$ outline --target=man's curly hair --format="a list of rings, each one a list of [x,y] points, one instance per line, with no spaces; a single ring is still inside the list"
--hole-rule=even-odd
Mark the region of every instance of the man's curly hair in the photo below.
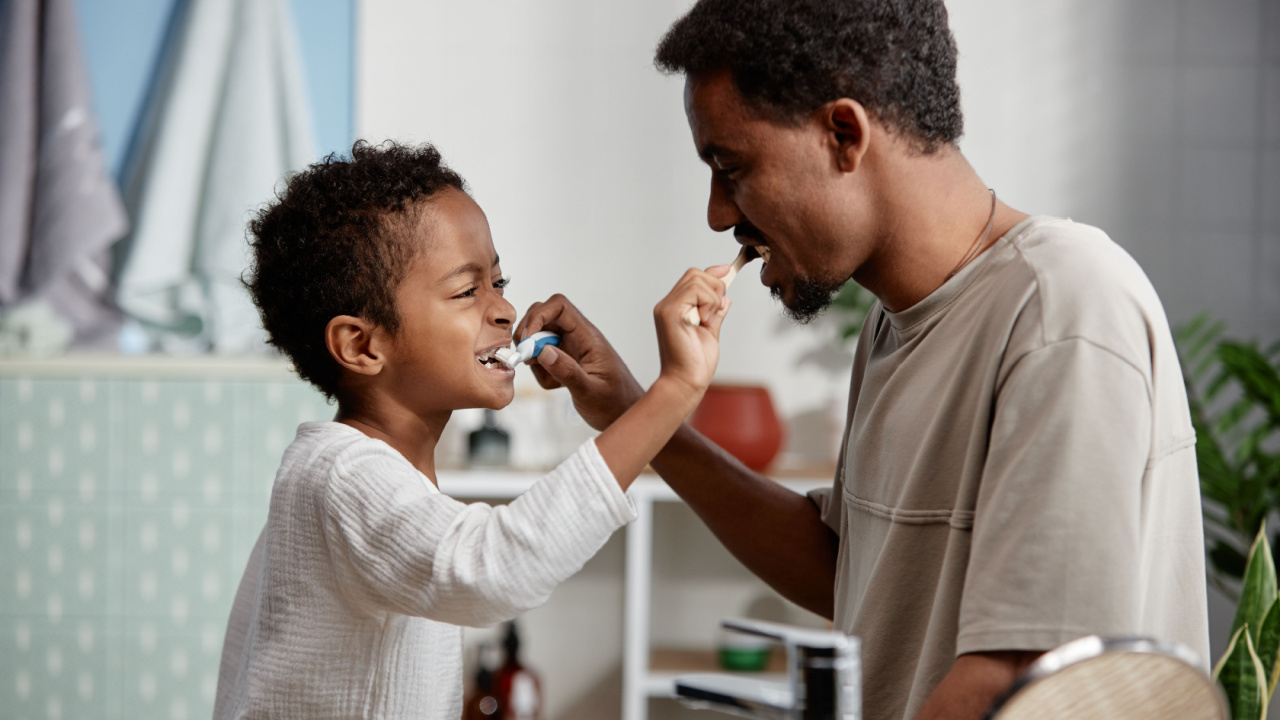
[[[848,97],[862,104],[875,119],[910,139],[920,152],[931,154],[944,144],[956,144],[963,132],[959,87],[956,81],[956,46],[948,25],[948,15],[942,0],[701,0],[669,29],[656,50],[655,65],[664,72],[694,75],[711,71],[729,70],[738,90],[751,107],[775,122],[802,123],[812,111],[832,100]]]
[[[431,145],[409,146],[389,142],[376,146],[357,140],[348,159],[333,154],[289,178],[283,190],[249,224],[254,261],[250,276],[245,282],[260,313],[270,343],[291,359],[298,374],[333,399],[342,373],[325,344],[325,329],[331,319],[342,314],[360,317],[394,334],[400,325],[393,298],[416,252],[407,240],[422,201],[449,187],[466,192],[464,180],[442,162],[440,153]]]

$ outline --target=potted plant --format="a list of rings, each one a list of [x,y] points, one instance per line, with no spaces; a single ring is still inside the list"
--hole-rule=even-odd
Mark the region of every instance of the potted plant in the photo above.
[[[1280,342],[1263,351],[1254,343],[1222,339],[1225,326],[1202,315],[1176,331],[1197,442],[1196,449],[1204,507],[1205,528],[1210,581],[1229,597],[1237,596],[1236,587],[1246,573],[1246,550],[1272,512],[1280,509]]]

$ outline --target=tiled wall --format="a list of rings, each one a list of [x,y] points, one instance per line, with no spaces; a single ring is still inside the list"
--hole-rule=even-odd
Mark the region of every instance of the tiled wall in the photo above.
[[[45,379],[0,376],[0,718],[13,719],[202,720],[211,716],[225,622],[247,556],[263,524],[275,469],[299,422],[331,418],[333,411],[317,393],[296,380],[242,381],[218,380]]]
[[[1206,311],[1228,322],[1231,335],[1268,342],[1280,339],[1280,0],[947,0],[961,53],[959,70],[966,117],[965,153],[1001,197],[1022,210],[1064,215],[1102,227],[1140,262],[1158,291],[1171,320],[1176,323]]]

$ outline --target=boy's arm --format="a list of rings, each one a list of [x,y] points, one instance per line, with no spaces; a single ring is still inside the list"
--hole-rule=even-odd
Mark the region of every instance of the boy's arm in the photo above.
[[[590,440],[580,449],[508,505],[466,504],[438,492],[398,454],[381,444],[361,444],[338,458],[324,486],[324,538],[297,541],[325,546],[334,569],[337,591],[353,607],[367,607],[459,625],[486,626],[507,620],[544,603],[556,586],[578,571],[618,528],[635,518],[635,510]],[[287,528],[280,532],[307,532],[307,528]]]
[[[784,597],[826,618],[832,617],[838,536],[823,522],[816,506],[809,500],[752,471],[687,425],[682,425],[652,461],[655,471],[689,504],[730,552]],[[643,391],[603,335],[565,297],[557,295],[530,308],[515,334],[520,338],[545,328],[562,334],[561,346],[550,358],[545,351],[531,368],[543,388],[567,387],[581,416],[592,426],[608,434],[641,397]]]
[[[603,431],[596,441],[599,452],[624,491],[667,443],[689,414],[695,409],[713,378],[719,355],[719,331],[729,307],[724,284],[720,279],[728,270],[728,266],[717,266],[705,271],[690,269],[654,310],[661,363],[660,375],[650,388]],[[696,307],[702,320],[700,326],[689,325],[683,317],[690,307]],[[554,350],[550,357],[539,356],[542,367],[553,366],[564,354]]]

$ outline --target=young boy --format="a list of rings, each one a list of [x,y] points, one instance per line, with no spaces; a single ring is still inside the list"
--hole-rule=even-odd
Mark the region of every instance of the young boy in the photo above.
[[[255,547],[235,599],[224,645],[214,718],[460,718],[462,703],[462,626],[495,625],[543,603],[556,585],[574,574],[617,528],[636,517],[624,491],[698,403],[718,361],[718,332],[728,307],[723,283],[710,273],[691,269],[655,309],[662,371],[641,402],[505,508],[462,504],[436,489],[433,450],[453,410],[474,407],[501,409],[513,399],[513,371],[493,360],[493,350],[509,345],[516,311],[503,297],[504,281],[485,216],[433,147],[355,144],[350,160],[330,158],[291,178],[284,191],[250,223],[256,264],[249,285],[272,343],[291,359],[299,375],[338,402],[335,421],[302,424],[276,476],[267,523]],[[690,306],[697,306],[704,322],[694,327],[680,318]],[[554,362],[558,350],[547,349],[538,361]]]

